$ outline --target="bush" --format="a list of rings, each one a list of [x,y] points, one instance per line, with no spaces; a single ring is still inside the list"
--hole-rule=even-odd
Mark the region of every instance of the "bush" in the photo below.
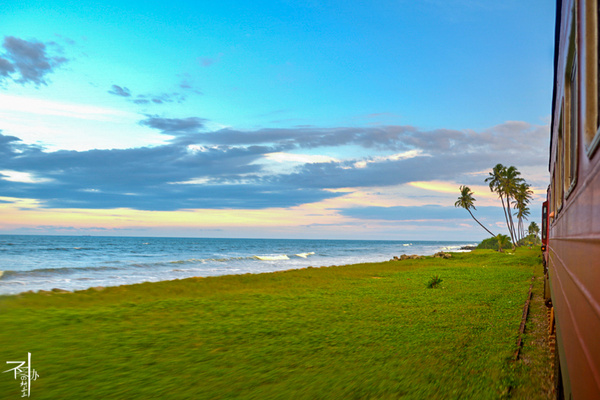
[[[494,236],[493,238],[489,238],[482,241],[477,247],[477,249],[487,249],[498,250],[498,242],[497,240]]]
[[[477,247],[477,249],[489,249],[499,251],[499,240],[501,240],[503,244],[502,245],[502,250],[510,249],[512,247],[512,243],[507,235],[500,234],[495,237],[489,238],[482,241]]]
[[[431,279],[427,285],[428,288],[436,288],[442,281],[442,279],[438,276],[440,275],[434,275]]]
[[[540,239],[537,235],[531,234],[518,241],[518,245],[521,246],[534,246],[542,244]]]

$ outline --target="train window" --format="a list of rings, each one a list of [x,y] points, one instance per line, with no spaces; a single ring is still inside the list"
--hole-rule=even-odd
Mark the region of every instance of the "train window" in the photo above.
[[[549,204],[548,201],[544,201],[546,202],[543,202],[542,211],[542,227],[541,232],[542,242],[545,246],[547,244],[547,240],[548,218],[548,208]]]
[[[597,60],[591,65],[596,68],[595,77],[595,84],[589,81],[590,87],[596,90],[596,118],[596,129],[586,129],[585,140],[588,157],[591,157],[598,146],[600,139],[600,42],[599,38],[600,32],[600,8],[595,0],[594,2],[585,3],[591,9],[590,16],[588,19],[591,25],[595,27],[596,34],[592,39],[596,43],[592,43],[588,50],[590,59]]]
[[[563,127],[562,120],[560,125],[559,130],[564,133],[563,147],[564,169],[563,182],[566,198],[570,194],[576,183],[578,162],[577,155],[578,129],[578,115],[579,109],[577,56],[574,48],[570,50],[566,81],[567,82],[566,95],[566,111],[567,117],[565,123],[566,127]]]
[[[552,215],[552,219],[556,217],[557,204],[556,201],[556,169],[552,175],[551,184],[551,200],[549,205],[550,207],[550,214]],[[552,222],[554,221],[553,219]]]
[[[564,107],[561,108],[559,127],[558,130],[558,139],[556,149],[555,176],[555,185],[556,212],[559,212],[562,207],[563,201],[565,176],[564,163],[564,115]]]

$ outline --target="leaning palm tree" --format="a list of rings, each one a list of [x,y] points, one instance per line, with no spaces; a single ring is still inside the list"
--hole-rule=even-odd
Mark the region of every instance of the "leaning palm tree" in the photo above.
[[[460,191],[461,195],[460,195],[455,203],[455,207],[461,207],[467,210],[473,219],[484,229],[492,236],[496,236],[475,218],[470,209],[476,210],[474,203],[476,199],[472,197],[473,193],[468,186],[460,185]]]

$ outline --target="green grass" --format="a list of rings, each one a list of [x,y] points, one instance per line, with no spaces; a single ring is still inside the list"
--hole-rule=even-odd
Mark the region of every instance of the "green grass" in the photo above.
[[[531,381],[544,369],[508,362],[514,351],[524,301],[533,275],[539,267],[538,250],[518,249],[516,254],[500,254],[487,250],[455,255],[450,259],[426,259],[287,271],[278,273],[200,278],[108,288],[100,292],[90,290],[67,294],[27,294],[0,298],[0,369],[6,360],[23,360],[30,351],[39,379],[32,384],[32,397],[38,399],[359,399],[493,399],[510,396],[510,392],[533,393],[540,383]],[[20,398],[19,384],[8,374],[0,374],[0,398]],[[543,360],[540,350],[526,341],[524,352],[532,359]],[[426,288],[434,275],[444,278],[434,291]]]

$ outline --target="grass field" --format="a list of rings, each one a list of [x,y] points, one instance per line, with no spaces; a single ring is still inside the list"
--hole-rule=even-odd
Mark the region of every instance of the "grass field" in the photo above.
[[[286,271],[278,273],[188,279],[75,292],[0,297],[0,370],[13,368],[4,361],[26,359],[28,351],[40,379],[32,382],[31,397],[37,399],[404,399],[448,399],[547,398],[549,366],[544,340],[543,307],[540,296],[540,278],[537,282],[522,358],[519,362],[512,362],[523,307],[532,277],[541,275],[539,249],[518,249],[516,254],[502,254],[487,250],[455,254],[449,259],[425,259]],[[0,399],[20,398],[20,385],[11,372],[0,374]],[[435,289],[426,287],[434,275],[442,280]]]

